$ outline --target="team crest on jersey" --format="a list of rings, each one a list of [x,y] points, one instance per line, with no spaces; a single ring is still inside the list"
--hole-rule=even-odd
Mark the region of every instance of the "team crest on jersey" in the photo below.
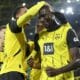
[[[44,54],[53,54],[54,52],[54,50],[53,43],[45,43],[43,48],[44,50]]]
[[[62,39],[62,35],[60,34],[56,34],[55,37],[56,40],[60,39],[61,37]]]

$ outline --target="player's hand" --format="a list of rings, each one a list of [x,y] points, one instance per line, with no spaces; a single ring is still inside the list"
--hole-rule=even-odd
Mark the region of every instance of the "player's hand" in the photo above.
[[[32,57],[27,60],[27,64],[31,67],[33,67],[34,63],[34,59]]]
[[[47,75],[50,77],[52,77],[58,75],[57,69],[55,69],[51,67],[47,67],[46,70]]]

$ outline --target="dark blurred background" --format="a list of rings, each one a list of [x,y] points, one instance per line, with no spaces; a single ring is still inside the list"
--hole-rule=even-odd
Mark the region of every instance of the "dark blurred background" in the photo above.
[[[80,39],[80,0],[44,0],[50,3],[56,11],[58,11],[64,13],[64,14],[67,19],[71,24],[72,26],[76,31]],[[39,1],[42,1],[40,0],[0,0],[0,27],[2,25],[6,25],[4,24],[8,23],[9,20],[12,14],[12,13],[16,6],[17,6],[24,2],[26,3],[28,8],[29,8],[33,5]],[[26,30],[25,28],[25,30],[27,34],[27,36],[31,39],[33,39],[35,27],[34,28],[36,20],[37,19],[33,19],[31,22],[30,28],[29,26]]]

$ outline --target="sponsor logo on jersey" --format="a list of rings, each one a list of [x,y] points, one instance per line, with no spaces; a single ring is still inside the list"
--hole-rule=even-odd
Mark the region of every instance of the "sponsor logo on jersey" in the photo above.
[[[53,43],[45,43],[44,46],[43,50],[44,48],[44,54],[53,54],[54,52],[54,50]]]
[[[60,34],[56,34],[55,37],[56,40],[60,39],[61,37],[62,39],[62,35]]]

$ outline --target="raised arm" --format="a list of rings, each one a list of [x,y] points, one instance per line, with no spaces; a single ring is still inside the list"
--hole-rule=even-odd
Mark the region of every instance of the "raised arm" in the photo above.
[[[42,1],[40,2],[39,2],[28,10],[25,14],[20,17],[19,18],[17,21],[17,25],[20,27],[27,22],[34,16],[35,16],[44,5],[46,5],[46,2]]]

